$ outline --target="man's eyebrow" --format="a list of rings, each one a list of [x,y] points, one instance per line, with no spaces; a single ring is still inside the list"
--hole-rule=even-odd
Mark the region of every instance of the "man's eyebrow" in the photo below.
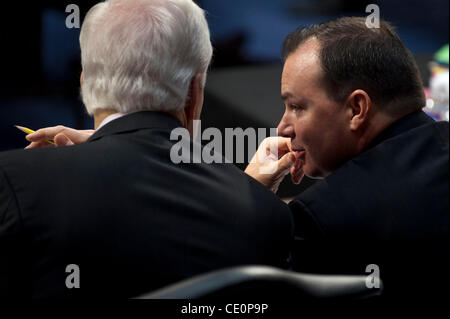
[[[281,96],[281,99],[284,101],[290,98],[291,96],[292,98],[292,94],[291,94],[287,92],[285,94],[284,92]]]
[[[303,97],[300,98],[294,97],[294,95],[288,92],[281,94],[281,98],[283,101],[292,100],[291,102],[295,102],[293,101],[294,99],[296,103],[305,104],[309,104],[310,102],[309,98]]]

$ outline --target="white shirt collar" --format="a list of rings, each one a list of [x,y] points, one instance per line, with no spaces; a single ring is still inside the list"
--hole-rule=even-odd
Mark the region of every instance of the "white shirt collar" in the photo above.
[[[119,113],[115,113],[108,116],[103,120],[97,128],[96,130],[98,130],[102,127],[108,123],[121,117],[130,113],[125,113],[117,112]]]

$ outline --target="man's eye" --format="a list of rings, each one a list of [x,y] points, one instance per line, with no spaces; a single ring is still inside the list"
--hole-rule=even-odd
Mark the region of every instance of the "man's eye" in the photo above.
[[[298,111],[304,109],[300,106],[296,105],[291,105],[291,109],[294,111]]]

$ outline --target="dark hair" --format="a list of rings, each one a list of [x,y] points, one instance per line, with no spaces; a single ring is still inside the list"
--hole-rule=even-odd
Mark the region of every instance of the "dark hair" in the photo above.
[[[310,38],[315,37],[320,43],[320,51],[319,56],[324,76],[323,81],[325,89],[330,97],[336,101],[341,102],[345,101],[349,94],[356,89],[361,89],[367,92],[372,100],[379,109],[394,115],[399,115],[420,109],[425,106],[425,99],[421,80],[417,65],[410,51],[406,47],[396,33],[392,25],[385,21],[380,21],[380,28],[368,28],[365,23],[365,18],[357,17],[345,17],[304,28],[300,27],[286,37],[284,41],[282,53],[284,59],[296,51],[299,46]]]

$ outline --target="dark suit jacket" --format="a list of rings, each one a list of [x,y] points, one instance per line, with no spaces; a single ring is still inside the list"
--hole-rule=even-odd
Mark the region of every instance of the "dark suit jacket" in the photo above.
[[[176,142],[169,139],[171,130],[179,126],[178,120],[164,113],[152,112],[137,112],[110,122],[99,130],[85,143],[73,146],[47,149],[23,150],[0,153],[0,296],[17,295],[36,298],[47,297],[131,297],[197,274],[224,267],[242,264],[263,264],[285,267],[292,233],[292,222],[288,207],[264,187],[231,164],[173,164],[170,159],[170,149]],[[67,289],[65,282],[71,272],[65,273],[68,264],[77,264],[80,270],[80,288]]]
[[[446,254],[443,249],[447,244],[449,221],[449,122],[436,122],[420,111],[406,116],[393,124],[384,131],[360,154],[295,198],[290,204],[294,217],[297,240],[294,255],[295,269],[306,271],[364,273],[367,265],[374,263],[379,265],[381,278],[386,280],[386,294],[395,284],[399,298],[409,287],[412,294],[420,291],[418,280],[434,284],[430,276],[434,274],[438,276],[445,275]]]

